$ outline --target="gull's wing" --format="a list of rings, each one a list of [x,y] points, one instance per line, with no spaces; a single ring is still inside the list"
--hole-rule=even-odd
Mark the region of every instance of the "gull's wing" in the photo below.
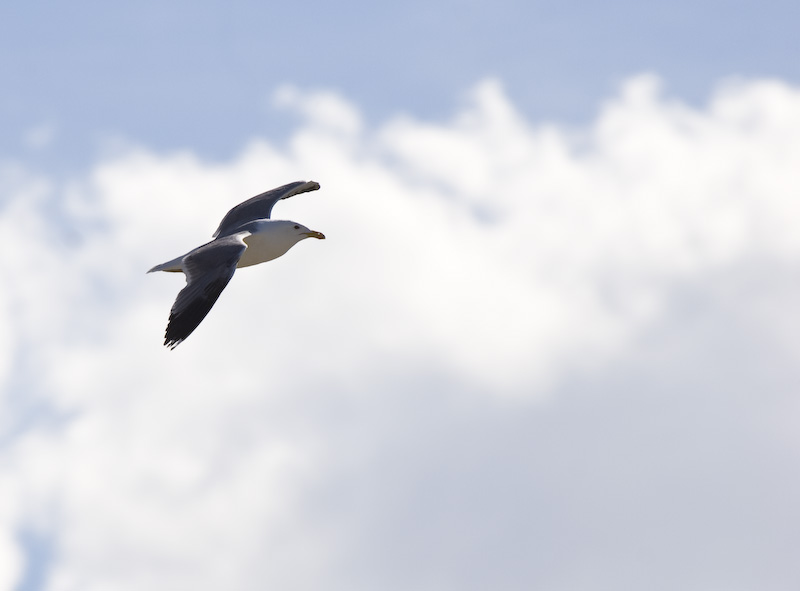
[[[247,247],[243,240],[250,232],[242,232],[218,239],[199,247],[183,258],[183,270],[187,279],[187,286],[180,291],[172,307],[165,336],[165,346],[173,349],[191,334],[206,316],[232,277],[241,256]]]
[[[271,190],[251,198],[234,207],[225,216],[213,236],[224,236],[233,233],[244,224],[257,219],[269,219],[274,205],[277,201],[291,197],[298,194],[320,189],[320,184],[313,181],[297,181]]]

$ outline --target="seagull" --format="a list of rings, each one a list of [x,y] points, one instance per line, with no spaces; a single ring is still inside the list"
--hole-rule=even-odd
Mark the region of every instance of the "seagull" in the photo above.
[[[171,310],[164,343],[166,347],[173,349],[190,335],[207,315],[232,277],[236,268],[245,267],[269,261],[281,256],[301,240],[308,238],[324,239],[325,235],[292,221],[270,219],[272,208],[278,201],[303,193],[318,190],[321,186],[315,181],[296,181],[260,194],[234,207],[225,215],[213,236],[213,240],[167,262],[155,266],[148,271],[184,272],[187,284],[179,293]]]

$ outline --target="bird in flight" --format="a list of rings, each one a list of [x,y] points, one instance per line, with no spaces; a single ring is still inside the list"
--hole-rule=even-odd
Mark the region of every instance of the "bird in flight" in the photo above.
[[[237,205],[225,215],[213,236],[213,240],[167,262],[155,266],[148,271],[184,272],[187,284],[179,293],[172,307],[166,332],[164,345],[172,350],[190,335],[207,315],[232,277],[236,268],[249,266],[272,260],[281,256],[299,241],[308,238],[324,239],[325,235],[292,221],[270,219],[272,209],[276,202],[302,193],[318,190],[321,186],[313,181],[298,181],[267,191]]]

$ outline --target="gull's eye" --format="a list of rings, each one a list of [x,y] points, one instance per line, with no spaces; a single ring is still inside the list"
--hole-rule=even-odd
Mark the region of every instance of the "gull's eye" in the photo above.
[[[294,229],[298,229],[301,227],[298,225],[294,225]]]

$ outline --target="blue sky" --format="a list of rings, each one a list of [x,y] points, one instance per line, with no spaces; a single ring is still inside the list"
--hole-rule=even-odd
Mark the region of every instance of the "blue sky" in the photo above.
[[[110,134],[145,142],[159,149],[191,148],[213,157],[228,156],[254,134],[283,135],[292,127],[284,115],[268,109],[268,97],[279,83],[292,83],[304,88],[332,88],[358,103],[369,121],[377,122],[401,110],[426,118],[447,116],[465,90],[485,76],[499,77],[522,112],[538,121],[586,122],[596,114],[598,100],[610,94],[626,76],[644,71],[658,72],[671,92],[696,105],[706,100],[717,80],[732,76],[778,77],[791,82],[799,79],[797,28],[798,10],[795,2],[736,3],[717,1],[646,3],[618,0],[601,4],[585,2],[501,2],[417,2],[379,6],[372,3],[146,2],[111,6],[96,2],[38,2],[5,4],[0,28],[0,77],[7,89],[0,101],[0,124],[4,130],[0,148],[6,154],[20,153],[20,139],[29,128],[45,123],[58,129],[51,166],[92,156],[100,139]]]
[[[799,369],[800,237],[800,9],[792,3],[500,2],[336,3],[21,3],[0,8],[0,412],[0,591],[282,589],[522,591],[797,589],[800,515]],[[172,352],[161,347],[168,311],[184,279],[176,274],[144,275],[147,269],[208,240],[227,209],[255,193],[298,179],[316,180],[323,188],[279,203],[274,213],[325,233],[326,241],[305,241],[274,262],[238,271],[198,331]]]

